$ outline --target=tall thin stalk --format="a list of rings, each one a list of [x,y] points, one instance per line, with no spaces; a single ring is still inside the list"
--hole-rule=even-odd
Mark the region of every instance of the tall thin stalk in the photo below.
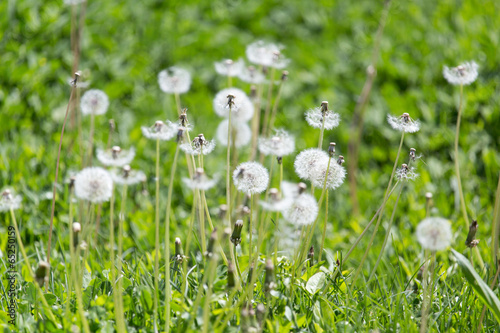
[[[420,333],[424,333],[427,332],[428,326],[427,328],[428,317],[431,305],[432,295],[434,276],[436,257],[436,252],[432,251],[431,261],[424,269],[424,273],[423,278],[424,286],[423,303],[421,319],[420,328]],[[430,272],[431,280],[429,284],[428,277],[428,270],[427,266],[430,265],[431,269],[431,274]],[[428,251],[426,249],[426,254]]]
[[[498,258],[499,241],[500,233],[500,175],[499,178],[496,193],[494,211],[493,215],[492,237],[491,245],[492,255],[492,262],[495,263]]]
[[[123,185],[122,193],[120,211],[119,219],[118,236],[118,257],[117,270],[119,275],[120,275],[122,271],[123,251],[123,240],[125,213],[126,201],[128,185],[126,184]],[[125,314],[123,304],[123,297],[122,293],[123,283],[123,278],[119,277],[117,285],[117,291],[119,311],[119,318],[117,318],[117,325],[119,328],[119,332],[126,332],[126,328],[124,316]]]
[[[83,329],[85,333],[90,333],[89,325],[85,314],[83,302],[82,292],[82,288],[78,274],[80,270],[80,261],[76,259],[79,257],[79,246],[74,246],[73,234],[71,232],[70,241],[70,247],[71,263],[71,272],[72,278],[75,284],[75,291],[77,302],[79,316],[82,323]]]
[[[271,113],[271,115],[268,126],[267,127],[265,133],[266,137],[271,132],[274,127],[274,124],[277,113],[277,111],[281,97],[284,84],[284,83],[286,79],[286,75],[284,71],[277,94],[275,99]]]
[[[120,317],[119,306],[119,301],[118,292],[116,286],[116,268],[115,266],[116,262],[114,246],[115,246],[114,231],[114,211],[115,199],[114,188],[110,200],[110,215],[109,226],[110,260],[111,265],[110,269],[111,279],[111,283],[113,291],[113,299],[115,306],[115,319],[118,327],[120,327],[119,320],[123,319]]]
[[[252,194],[250,194],[250,210],[249,229],[249,258],[252,258],[252,254],[253,250],[252,243],[253,225],[254,205],[254,195]],[[262,224],[262,219],[261,222]]]
[[[274,83],[274,78],[276,69],[273,66],[271,69],[270,78],[267,95],[266,107],[264,116],[263,129],[262,134],[266,135],[265,130],[266,132],[269,126],[269,120],[272,102],[272,95]]]
[[[159,282],[159,271],[160,241],[160,201],[159,203],[160,195],[160,140],[158,136],[156,144],[156,178],[155,182],[156,188],[155,218],[155,250],[154,273],[154,296],[153,313],[154,329],[157,333],[158,325],[157,321],[158,315],[158,304]]]
[[[231,125],[232,111],[232,101],[229,101],[228,104],[229,108],[228,125],[227,150],[226,167],[226,198],[227,212],[228,226],[232,228],[231,217],[231,135],[232,129]]]

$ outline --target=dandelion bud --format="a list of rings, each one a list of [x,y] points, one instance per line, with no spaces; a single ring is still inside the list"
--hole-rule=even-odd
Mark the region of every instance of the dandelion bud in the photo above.
[[[314,248],[315,247],[311,246],[308,253],[307,258],[309,262],[310,267],[312,267],[314,264]]]
[[[287,71],[283,71],[282,74],[281,79],[282,81],[286,81],[288,78],[289,72]]]
[[[374,76],[376,72],[376,70],[374,66],[370,64],[369,67],[368,65],[366,71],[367,75],[372,76]]]
[[[299,195],[303,193],[304,193],[307,188],[307,185],[304,183],[302,182],[298,184],[298,193]]]
[[[467,247],[472,248],[478,245],[479,242],[480,241],[475,239],[475,236],[478,228],[478,224],[476,220],[473,220],[471,225],[470,225],[468,234],[465,244]]]
[[[237,220],[234,226],[233,231],[231,235],[230,241],[236,246],[241,243],[241,234],[243,227],[243,221],[241,220]]]
[[[336,143],[332,142],[331,142],[329,146],[328,152],[330,157],[331,157],[335,154],[336,150]]]
[[[235,287],[235,268],[232,262],[230,261],[228,261],[228,265],[227,272],[228,276],[227,277],[227,285],[228,289],[231,289]]]
[[[181,124],[181,126],[186,127],[188,126],[187,112],[187,108],[184,108],[181,113],[179,117],[179,120]]]
[[[39,285],[39,286],[43,286],[45,283],[49,281],[48,272],[50,267],[49,263],[48,263],[44,261],[40,261],[36,270],[34,278]]]
[[[321,104],[321,111],[323,114],[329,111],[328,108],[328,101],[323,101]]]
[[[255,85],[252,85],[250,88],[250,95],[249,97],[253,100],[255,100],[257,96],[257,89]]]
[[[433,194],[431,192],[427,192],[425,195],[427,201],[429,201],[433,198]]]
[[[242,333],[250,333],[257,332],[257,330],[252,324],[254,312],[252,306],[248,304],[244,304],[241,309],[241,322],[240,324]]]
[[[175,239],[175,250],[174,259],[178,264],[182,263],[184,259],[184,255],[183,255],[181,239],[177,237]]]
[[[252,262],[249,268],[249,271],[248,272],[246,285],[248,286],[251,282],[253,278],[254,269],[254,265],[253,262]]]
[[[75,248],[76,248],[79,242],[79,234],[81,231],[81,224],[77,222],[74,222],[72,226],[73,236],[72,234],[73,239],[73,243]]]
[[[71,176],[69,182],[69,187],[70,191],[74,189],[75,181],[75,176]]]
[[[282,163],[283,157],[279,156],[276,158],[277,160],[278,165],[281,165]]]
[[[337,164],[341,166],[342,166],[342,165],[345,161],[343,156],[341,155],[339,155],[339,157],[337,161]]]
[[[416,149],[414,148],[410,148],[410,154],[409,152],[410,159],[411,161],[415,161],[416,157]]]
[[[116,125],[114,119],[110,119],[109,122],[109,130],[110,132],[114,132],[116,128]]]
[[[177,143],[181,142],[183,137],[184,129],[183,127],[179,127],[179,128],[177,132],[177,137],[176,139]]]
[[[265,289],[267,293],[275,288],[274,277],[274,265],[272,261],[273,260],[268,259],[266,262],[265,269]]]
[[[215,244],[215,243],[217,240],[217,229],[214,229],[210,236],[209,241],[207,247],[207,251],[206,249],[205,256],[208,258],[212,258],[213,256],[213,252]]]
[[[230,94],[228,95],[227,96],[227,107],[231,108],[235,105],[234,98],[235,100],[235,96]]]

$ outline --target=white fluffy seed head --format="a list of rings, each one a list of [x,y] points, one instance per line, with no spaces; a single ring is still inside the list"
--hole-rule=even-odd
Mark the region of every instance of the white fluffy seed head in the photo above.
[[[207,140],[203,137],[201,138],[198,136],[190,143],[187,142],[180,145],[180,148],[185,152],[191,155],[195,155],[196,156],[201,154],[206,155],[207,155],[212,152],[215,148],[216,144],[215,140]]]
[[[241,90],[237,88],[229,88],[221,90],[217,93],[213,101],[213,106],[216,114],[222,117],[228,118],[230,109],[232,113],[231,116],[232,121],[244,122],[253,118],[254,108],[253,104],[247,95]],[[228,103],[228,95],[235,96],[233,97],[231,107]]]
[[[278,129],[274,135],[268,138],[259,138],[259,142],[258,147],[260,152],[265,155],[273,155],[278,157],[282,157],[291,154],[295,149],[295,141],[293,137],[286,131],[282,129]]]
[[[438,217],[430,217],[421,221],[417,227],[416,232],[417,238],[422,247],[429,250],[434,251],[443,250],[451,244],[452,234],[450,223],[446,219]]]
[[[216,72],[221,75],[226,76],[232,77],[240,75],[240,74],[245,66],[244,60],[240,58],[236,61],[234,61],[230,59],[226,59],[219,62],[215,62],[214,64]]]
[[[446,80],[451,84],[456,85],[468,85],[472,83],[477,79],[478,75],[478,70],[479,66],[473,61],[469,61],[471,62],[466,62],[459,65],[460,66],[450,68],[444,65],[443,71],[443,75]]]
[[[415,171],[415,167],[409,167],[408,165],[404,164],[399,168],[396,171],[396,178],[401,181],[410,181],[415,180],[418,176],[418,175]]]
[[[154,125],[150,127],[142,126],[141,129],[144,136],[149,139],[155,140],[159,139],[162,141],[166,141],[171,139],[178,134],[179,126],[169,121],[165,123],[161,121],[157,121]]]
[[[206,191],[212,188],[216,185],[218,181],[218,177],[213,177],[215,178],[211,179],[203,172],[201,173],[197,172],[193,177],[193,179],[188,178],[184,178],[182,179],[185,185],[189,188],[193,190],[197,189]]]
[[[235,148],[240,148],[249,144],[251,139],[252,133],[250,127],[246,123],[242,122],[235,122],[231,121],[231,127],[234,134],[234,144]],[[228,127],[229,121],[226,119],[221,122],[218,127],[216,133],[216,137],[218,142],[223,146],[227,146],[228,142]],[[233,137],[232,135],[230,139],[232,144]]]
[[[321,106],[316,108],[312,109],[307,112],[305,118],[309,125],[315,128],[322,128],[323,124],[323,118],[324,120],[324,129],[328,130],[332,129],[338,126],[340,122],[340,115],[330,110],[323,111]]]
[[[110,173],[113,180],[116,184],[121,185],[134,185],[138,183],[146,181],[146,176],[143,171],[130,169],[129,165],[121,169],[113,169]]]
[[[80,105],[82,114],[87,115],[93,114],[94,115],[100,115],[105,114],[109,106],[109,100],[107,95],[103,91],[96,89],[92,89],[85,92],[81,99]]]
[[[22,197],[21,196],[14,193],[9,189],[5,189],[1,194],[0,201],[0,212],[1,212],[19,209],[21,206]]]
[[[233,180],[236,187],[239,191],[250,194],[260,193],[266,190],[269,182],[269,174],[266,168],[259,163],[255,162],[244,162],[235,169],[233,173]]]
[[[295,169],[298,176],[302,179],[311,180],[315,174],[315,167],[328,161],[328,154],[322,150],[317,148],[311,148],[301,151],[297,156],[294,163]]]
[[[259,71],[254,67],[252,66],[248,66],[250,67],[244,67],[241,72],[240,71],[239,77],[242,81],[253,84],[260,84],[265,82],[265,78],[264,74]]]
[[[89,167],[80,171],[75,178],[75,194],[77,198],[92,202],[93,203],[101,203],[109,200],[112,194],[113,186],[113,182],[109,172],[102,168],[98,167]]]
[[[246,47],[246,53],[247,57],[250,62],[268,67],[273,67],[277,69],[281,69],[286,67],[290,61],[282,56],[281,51],[284,47],[271,43],[267,43],[261,40],[251,44]]]
[[[122,167],[126,165],[131,163],[131,162],[135,156],[135,150],[132,146],[129,150],[123,149],[116,149],[114,146],[113,148],[104,150],[99,148],[97,150],[97,158],[103,165],[107,166],[118,167]]]
[[[306,193],[302,193],[297,196],[292,200],[290,202],[285,209],[282,210],[283,217],[288,221],[294,224],[299,225],[308,225],[314,222],[317,217],[318,213],[318,206],[315,198],[311,195]]]
[[[329,170],[328,167],[328,160],[322,159],[311,169],[310,176],[310,180],[313,185],[318,188],[323,188],[326,179],[326,188],[334,190],[343,184],[346,175],[346,171],[344,167],[338,163],[333,159],[331,160]],[[326,172],[328,168],[328,177],[326,177]]]
[[[420,128],[420,123],[418,120],[414,120],[407,114],[409,113],[402,113],[404,114],[398,117],[389,114],[387,117],[387,120],[389,124],[392,128],[401,132],[409,133],[413,133],[417,132]]]
[[[160,72],[158,75],[158,83],[160,88],[163,92],[172,94],[174,93],[181,94],[189,91],[191,83],[191,74],[185,69],[174,66]]]

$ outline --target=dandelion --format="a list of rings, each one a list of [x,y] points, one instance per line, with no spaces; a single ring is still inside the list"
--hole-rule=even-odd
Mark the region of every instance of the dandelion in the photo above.
[[[163,92],[168,93],[181,94],[186,92],[190,89],[191,81],[191,74],[185,69],[173,66],[165,70],[160,71],[158,75],[158,81],[160,88]]]
[[[443,250],[451,244],[452,233],[451,228],[449,223],[446,219],[438,217],[428,217],[421,221],[417,227],[416,232],[417,238],[422,247],[429,250],[434,251]]]
[[[21,206],[22,197],[20,195],[16,195],[12,193],[10,189],[5,189],[2,193],[2,195],[0,199],[0,212],[2,212],[19,209]]]
[[[477,79],[478,75],[478,65],[473,61],[469,62],[466,62],[459,65],[460,66],[450,68],[444,65],[443,72],[443,76],[450,84],[455,85],[468,85],[472,83]]]
[[[237,88],[228,88],[224,89],[217,93],[213,101],[213,106],[215,111],[219,116],[227,118],[229,117],[229,109],[232,113],[232,121],[239,122],[243,122],[252,119],[254,108],[253,104],[246,94],[241,90]],[[228,100],[228,96],[232,96],[234,97]]]
[[[316,163],[314,167],[310,171],[310,179],[309,179],[314,187],[322,188],[325,183],[325,177],[326,179],[326,189],[330,189],[334,190],[343,184],[346,175],[346,171],[342,164],[344,160],[342,156],[340,156],[338,162],[330,162],[330,166],[328,167],[328,160],[322,159]],[[326,173],[327,169],[328,169],[328,177],[326,177]]]
[[[275,188],[273,188],[269,190],[269,200],[267,201],[260,201],[259,203],[262,207],[263,209],[267,211],[276,212],[281,211],[286,208],[290,201],[288,198],[283,198],[285,199],[280,198],[279,191]]]
[[[235,62],[230,59],[226,59],[219,62],[214,62],[216,72],[221,75],[232,77],[237,76],[239,75],[245,66],[243,59],[239,59]]]
[[[302,179],[306,180],[310,180],[316,177],[318,168],[318,166],[325,165],[323,164],[328,163],[328,154],[322,150],[317,148],[311,148],[305,150],[298,154],[295,160],[294,164],[297,175]]]
[[[114,146],[110,149],[105,150],[101,149],[97,149],[97,158],[103,165],[108,166],[117,167],[121,167],[128,164],[132,161],[135,156],[135,150],[133,147],[127,150],[123,149],[118,146]]]
[[[71,6],[75,6],[79,4],[83,3],[87,0],[64,0],[64,4],[67,5]]]
[[[328,102],[323,101],[320,107],[309,110],[306,114],[305,118],[309,125],[315,128],[323,128],[329,130],[334,128],[338,126],[340,122],[340,115],[328,109]]]
[[[103,91],[96,89],[91,89],[84,93],[84,95],[82,96],[80,105],[82,114],[85,115],[93,114],[94,115],[100,115],[105,114],[107,110],[109,105],[109,100],[107,95]]]
[[[142,182],[146,181],[146,175],[140,170],[133,170],[129,165],[125,165],[121,170],[115,169],[111,171],[111,176],[113,180],[116,184],[123,185],[133,185]]]
[[[395,174],[397,179],[401,181],[410,181],[415,180],[418,176],[418,175],[415,171],[415,167],[410,167],[406,164],[402,164],[401,168],[397,169],[396,174]]]
[[[247,66],[249,67],[244,67],[239,74],[239,77],[242,81],[253,84],[260,84],[264,82],[266,77],[253,66]]]
[[[242,122],[231,122],[231,127],[234,134],[230,139],[232,143],[234,137],[234,144],[235,148],[240,148],[249,144],[251,139],[252,133],[250,127],[246,123]],[[217,141],[223,146],[228,146],[228,119],[224,119],[219,125],[216,132]]]
[[[214,140],[206,140],[203,134],[200,134],[196,137],[195,137],[191,143],[184,143],[179,146],[185,152],[191,155],[195,155],[196,156],[201,154],[206,155],[212,152],[215,148],[216,144]]]
[[[280,50],[284,47],[271,43],[266,43],[263,41],[257,41],[247,46],[246,50],[246,54],[249,61],[255,64],[262,65],[268,67],[272,67],[277,69],[281,69],[285,67],[289,64],[289,60],[283,57]]]
[[[275,135],[269,138],[260,138],[258,147],[260,152],[265,155],[273,155],[278,157],[282,157],[291,154],[295,149],[295,141],[293,137],[289,133],[282,129],[277,129]]]
[[[77,198],[89,201],[93,203],[101,203],[109,200],[112,194],[113,186],[113,182],[109,173],[104,169],[100,167],[89,167],[80,171],[75,178],[75,194]]]
[[[410,117],[408,113],[403,113],[402,115],[398,117],[390,115],[390,113],[387,117],[387,120],[390,126],[394,129],[402,132],[409,133],[413,133],[417,132],[420,128],[420,123],[418,120],[414,120]]]
[[[318,213],[319,209],[316,200],[312,195],[303,192],[294,197],[290,202],[282,211],[283,216],[286,220],[295,225],[308,225],[312,223],[316,220]]]
[[[182,179],[186,186],[193,190],[196,189],[202,190],[206,191],[215,186],[218,180],[217,178],[211,179],[207,177],[202,168],[198,168],[195,173],[192,179],[188,178],[184,178]]]
[[[149,127],[142,126],[141,129],[143,134],[146,138],[156,140],[158,139],[164,141],[171,139],[178,134],[179,126],[169,121],[165,123],[162,121],[156,121],[153,126]]]
[[[233,180],[236,187],[239,191],[250,194],[260,193],[266,190],[269,182],[269,175],[267,169],[259,163],[255,162],[246,162],[239,165],[235,170],[233,174]]]

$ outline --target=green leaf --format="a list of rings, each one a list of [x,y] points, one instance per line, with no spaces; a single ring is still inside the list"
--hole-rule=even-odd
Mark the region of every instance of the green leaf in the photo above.
[[[458,262],[463,272],[465,277],[475,292],[478,297],[490,310],[494,315],[500,323],[500,301],[486,283],[473,268],[468,259],[458,252],[452,249],[452,251]]]
[[[314,274],[307,282],[305,289],[312,294],[314,294],[324,286],[325,280],[325,275],[322,271],[318,273]]]

